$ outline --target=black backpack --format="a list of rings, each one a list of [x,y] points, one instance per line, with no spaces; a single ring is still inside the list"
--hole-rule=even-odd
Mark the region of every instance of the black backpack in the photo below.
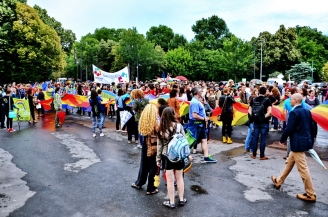
[[[97,116],[100,114],[100,110],[98,101],[98,97],[96,102],[93,102],[93,99],[92,101],[92,111],[96,117]]]
[[[265,114],[266,112],[264,110],[264,103],[267,99],[268,98],[264,98],[261,102],[257,101],[257,98],[255,98],[253,99],[252,112],[252,121],[257,124],[261,124],[265,122]]]

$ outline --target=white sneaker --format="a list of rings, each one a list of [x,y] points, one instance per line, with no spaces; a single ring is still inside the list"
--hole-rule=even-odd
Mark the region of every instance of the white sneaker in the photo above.
[[[104,135],[104,133],[100,133],[100,137],[103,137]]]
[[[142,149],[142,145],[138,144],[137,147],[138,148]]]
[[[96,136],[96,134],[94,132],[93,135],[94,139]]]
[[[277,130],[273,128],[272,129],[271,127],[270,132],[276,132]]]
[[[116,130],[116,132],[121,132],[121,130]]]

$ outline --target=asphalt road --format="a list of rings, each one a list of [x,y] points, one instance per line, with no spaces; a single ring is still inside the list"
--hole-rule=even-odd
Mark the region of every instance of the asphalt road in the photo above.
[[[201,153],[194,155],[194,164],[190,171],[185,174],[185,196],[188,200],[186,206],[171,210],[161,205],[167,195],[164,182],[162,179],[158,194],[150,196],[146,195],[145,185],[142,190],[137,190],[130,187],[131,183],[135,181],[138,174],[140,159],[140,151],[135,144],[127,144],[127,136],[114,132],[113,124],[110,120],[106,120],[105,137],[92,138],[90,118],[73,115],[68,116],[63,128],[54,129],[53,114],[47,114],[44,119],[35,124],[22,123],[22,129],[13,133],[8,133],[4,130],[0,131],[0,216],[25,216],[32,217],[45,216],[49,217],[124,216],[275,216],[327,216],[328,210],[328,192],[327,177],[328,173],[311,158],[307,158],[317,194],[317,203],[306,203],[295,198],[297,193],[304,193],[302,181],[295,168],[287,179],[285,185],[279,190],[274,189],[270,179],[271,175],[278,175],[284,166],[283,157],[286,151],[268,147],[266,153],[270,159],[266,161],[252,160],[249,155],[243,151],[244,127],[238,127],[234,128],[233,136],[235,143],[230,146],[214,140],[219,137],[219,132],[214,132],[209,146],[210,152],[219,163],[213,164],[201,164]],[[279,134],[275,136],[271,133],[268,137],[268,143],[274,143]],[[322,155],[327,150],[325,144],[321,143],[323,147]],[[324,162],[328,166],[328,161]]]

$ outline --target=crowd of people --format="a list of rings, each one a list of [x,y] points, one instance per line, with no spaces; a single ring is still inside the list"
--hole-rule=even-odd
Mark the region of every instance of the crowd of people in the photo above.
[[[96,137],[98,128],[100,137],[104,136],[103,129],[105,117],[116,118],[116,132],[128,135],[127,142],[132,144],[132,137],[137,147],[142,149],[138,179],[130,186],[139,190],[148,180],[147,195],[157,194],[158,190],[154,183],[154,177],[158,167],[162,167],[166,171],[167,185],[169,200],[163,202],[164,207],[175,208],[174,195],[174,184],[178,185],[179,205],[184,206],[188,200],[184,196],[183,169],[185,165],[185,160],[174,164],[166,158],[168,144],[173,135],[178,131],[184,135],[186,131],[193,136],[194,140],[190,147],[193,154],[197,153],[197,146],[200,142],[205,164],[218,162],[209,154],[208,145],[210,131],[219,127],[209,119],[214,109],[221,108],[222,112],[218,117],[222,123],[221,131],[223,143],[232,144],[233,140],[232,136],[233,104],[237,101],[249,105],[248,115],[250,120],[246,123],[248,131],[245,141],[245,151],[250,152],[251,158],[256,159],[259,139],[261,137],[260,148],[260,160],[267,160],[269,156],[265,155],[266,139],[267,132],[282,131],[281,143],[287,143],[288,149],[285,158],[288,162],[284,173],[277,178],[273,177],[272,180],[277,188],[281,185],[295,163],[302,168],[301,173],[302,178],[306,177],[306,193],[297,196],[301,199],[315,201],[315,194],[306,163],[305,158],[295,152],[303,151],[300,142],[295,141],[294,130],[304,133],[303,137],[313,145],[317,130],[315,124],[301,123],[310,126],[305,129],[297,129],[297,121],[294,116],[306,113],[307,119],[309,114],[305,112],[306,106],[315,107],[326,98],[319,99],[319,87],[312,87],[305,82],[302,88],[297,87],[297,82],[290,86],[286,84],[279,86],[276,82],[271,86],[260,83],[243,82],[235,83],[232,79],[227,82],[188,81],[167,83],[151,82],[132,82],[124,84],[98,84],[91,82],[69,82],[65,83],[47,82],[31,84],[18,84],[12,83],[0,88],[0,118],[1,128],[5,128],[4,122],[6,118],[6,128],[8,132],[14,132],[11,119],[8,112],[14,108],[13,98],[27,98],[29,103],[31,112],[30,123],[37,123],[35,116],[35,109],[38,109],[38,117],[42,118],[44,114],[44,108],[38,103],[45,99],[43,91],[54,91],[53,109],[57,112],[62,111],[62,103],[61,99],[67,92],[85,96],[90,96],[89,101],[92,110],[87,112],[82,108],[78,108],[76,112],[80,115],[88,114],[92,121],[92,136]],[[281,121],[272,116],[272,106],[284,103],[284,112],[287,121]],[[115,105],[106,106],[107,102],[100,96],[103,90],[109,91],[116,95]],[[180,116],[180,101],[190,101],[189,114]],[[120,112],[127,111],[131,116],[125,125],[121,127]],[[151,104],[148,97],[150,94],[157,98],[157,105]],[[327,84],[321,90],[323,96],[327,97]],[[61,124],[56,115],[55,126],[60,128]],[[160,97],[164,94],[169,94],[169,98],[165,100]],[[127,99],[132,100],[130,104],[126,104]],[[292,124],[288,123],[293,116]],[[295,106],[303,109],[295,110]],[[271,122],[273,128],[269,128]],[[188,160],[192,160],[191,155]]]

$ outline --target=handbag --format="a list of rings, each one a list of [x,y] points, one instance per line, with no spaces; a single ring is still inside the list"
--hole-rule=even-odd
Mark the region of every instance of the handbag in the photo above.
[[[223,121],[221,119],[221,115],[222,113],[224,110],[226,103],[227,97],[226,95],[224,102],[222,109],[222,110],[221,114],[218,115],[217,120],[219,121]]]
[[[11,109],[11,101],[9,96],[9,103],[8,101],[9,105],[9,112],[8,117],[11,118],[17,118],[17,116],[16,112]]]
[[[153,156],[157,154],[157,135],[153,134],[149,135],[146,136],[147,153],[147,157],[149,157]]]

